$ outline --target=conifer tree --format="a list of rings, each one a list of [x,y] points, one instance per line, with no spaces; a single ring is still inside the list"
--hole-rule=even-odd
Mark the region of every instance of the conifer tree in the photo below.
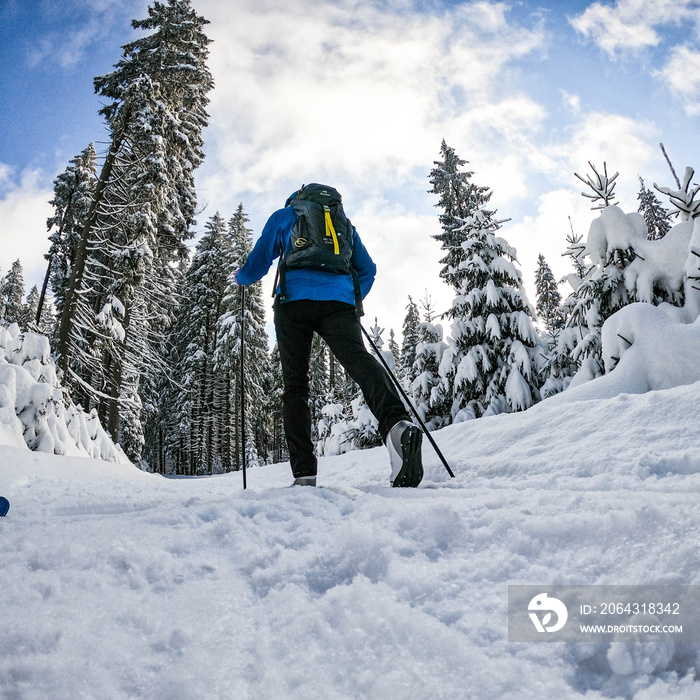
[[[654,184],[655,188],[669,197],[671,203],[674,208],[674,213],[678,216],[680,221],[688,221],[700,215],[700,197],[697,196],[700,192],[700,184],[692,182],[695,172],[693,168],[689,166],[685,169],[682,183],[678,181],[678,189],[663,187]]]
[[[41,309],[37,323],[38,332],[50,338],[54,337],[56,328],[56,316],[52,302],[45,299],[44,303]]]
[[[670,229],[672,225],[671,218],[671,213],[665,209],[652,190],[646,187],[644,181],[640,175],[639,179],[640,185],[640,189],[637,196],[639,203],[638,211],[644,218],[647,227],[648,235],[648,239],[653,240],[663,238]]]
[[[426,298],[422,302],[424,312],[422,321],[419,325],[420,341],[416,347],[416,354],[414,369],[415,378],[411,387],[414,403],[422,418],[429,430],[437,429],[451,423],[451,397],[447,397],[442,388],[439,369],[443,354],[448,345],[443,340],[443,330],[441,325],[433,323],[433,313],[432,302],[426,293]]]
[[[405,390],[409,390],[415,378],[414,366],[416,355],[416,347],[420,340],[419,327],[420,319],[418,307],[409,294],[406,310],[406,315],[403,322],[403,337],[400,356],[400,360],[398,366],[398,374],[403,384]]]
[[[552,272],[543,255],[538,255],[538,267],[535,273],[535,281],[537,297],[536,309],[545,326],[546,330],[551,334],[563,327],[564,323],[563,313],[560,307],[562,299]]]
[[[393,328],[392,327],[389,334],[388,349],[391,354],[393,362],[393,366],[397,372],[399,368],[401,356],[400,349],[396,340],[395,335]]]
[[[435,166],[431,171],[429,180],[432,186],[430,192],[438,195],[439,199],[436,205],[441,211],[439,218],[443,232],[433,237],[440,242],[445,254],[441,261],[444,266],[439,275],[457,290],[460,285],[459,269],[462,262],[466,260],[467,255],[462,245],[464,239],[463,223],[475,208],[483,209],[491,195],[489,188],[477,186],[470,182],[473,172],[461,169],[468,162],[460,158],[450,146],[443,140],[441,146],[442,160],[433,162]],[[494,213],[483,210],[488,216]]]
[[[282,394],[284,389],[279,349],[276,342],[270,355],[270,364],[272,380],[272,386],[269,397],[267,413],[270,418],[272,434],[272,446],[271,459],[273,463],[285,461],[289,457],[284,431],[282,412]]]
[[[131,434],[139,428],[122,422],[139,420],[133,397],[138,392],[144,366],[165,369],[156,347],[169,322],[176,279],[171,270],[186,254],[185,239],[191,235],[196,199],[192,174],[203,159],[201,131],[206,124],[206,107],[213,80],[205,64],[209,41],[201,30],[207,22],[193,11],[189,0],[170,0],[149,6],[147,19],[132,22],[134,28],[153,32],[126,45],[114,71],[95,79],[95,90],[107,102],[101,110],[111,134],[110,147],[90,203],[65,291],[57,344],[61,370],[107,420],[110,432],[118,440],[122,428]],[[137,461],[140,455],[128,455]]]
[[[583,261],[584,249],[579,238],[571,243],[567,253],[574,261],[578,280],[574,279],[575,288],[571,297],[564,305],[567,318],[565,330],[559,334],[557,354],[562,367],[574,365],[592,379],[605,373],[602,357],[601,331],[604,321],[615,312],[633,300],[625,285],[624,277],[626,268],[636,255],[631,248],[608,251],[606,259],[595,265]],[[614,183],[618,173],[611,177],[607,176],[607,168],[604,163],[604,175],[600,173],[590,164],[595,176],[586,180],[575,172],[578,178],[589,185],[594,194],[581,193],[595,203],[590,209],[603,211],[614,204]],[[564,359],[567,354],[571,360]]]
[[[437,236],[447,253],[441,275],[455,290],[456,295],[448,315],[453,321],[452,334],[440,365],[442,397],[451,397],[451,419],[458,421],[483,415],[525,409],[539,399],[535,346],[537,339],[524,292],[521,273],[515,266],[515,251],[496,233],[503,222],[495,218],[496,211],[485,208],[491,197],[490,188],[477,186],[468,181],[473,174],[459,171],[465,162],[443,141],[441,152],[444,158],[431,173],[432,192],[440,196],[442,234]]]
[[[314,333],[312,343],[309,367],[309,408],[311,416],[312,434],[312,439],[315,444],[318,440],[317,427],[322,415],[322,410],[328,401],[329,381],[328,377],[329,367],[328,358],[329,350],[326,344],[318,334]]]
[[[574,273],[579,282],[586,277],[592,266],[584,261],[585,253],[585,243],[582,243],[582,235],[574,233],[573,228],[566,238],[567,244],[567,249],[563,255],[570,257],[574,269]],[[572,287],[575,289],[579,285],[572,280]]]
[[[214,398],[216,374],[214,370],[215,355],[219,336],[219,319],[222,311],[230,269],[225,264],[230,258],[227,254],[232,245],[224,218],[216,212],[205,225],[205,232],[197,245],[194,257],[184,279],[180,309],[174,333],[175,356],[173,362],[174,381],[169,410],[170,417],[169,436],[167,444],[169,454],[176,473],[189,475],[222,471],[226,465],[222,465],[221,452],[214,439],[215,424],[220,417]]]
[[[23,274],[23,269],[19,259],[12,264],[11,268],[6,275],[0,288],[0,296],[4,302],[3,307],[3,312],[4,320],[8,323],[21,323],[23,314],[23,301],[25,290]]]
[[[364,449],[382,444],[381,436],[379,432],[378,421],[369,409],[362,393],[359,389],[350,403],[352,417],[348,422],[348,428],[343,437],[345,441],[349,442],[353,449]],[[389,368],[393,369],[393,358],[390,352],[382,350],[384,343],[382,336],[384,329],[379,326],[376,318],[373,326],[369,328],[369,335],[377,349],[382,355]],[[372,355],[377,357],[373,346],[370,350]]]
[[[244,292],[245,308],[245,358],[246,436],[255,436],[250,448],[255,450],[254,461],[267,461],[272,442],[272,428],[269,412],[269,397],[274,383],[270,364],[268,338],[265,328],[265,310],[262,298],[262,282],[257,282],[246,287]],[[232,244],[228,265],[229,271],[228,282],[218,323],[218,336],[216,356],[217,373],[231,378],[231,409],[233,413],[233,436],[236,445],[240,446],[240,407],[241,289],[235,282],[234,274],[243,264],[252,249],[252,232],[247,226],[248,218],[241,203],[227,224]],[[238,452],[235,462],[237,468],[242,466],[243,456]],[[231,427],[224,427],[227,432]]]
[[[40,294],[37,286],[34,284],[26,298],[24,305],[23,303],[19,324],[22,331],[33,330],[38,330],[38,326],[36,322],[38,308],[39,304]]]
[[[62,313],[64,293],[69,281],[81,235],[97,183],[96,169],[97,157],[93,143],[71,160],[66,170],[54,180],[54,197],[49,204],[54,207],[54,214],[47,221],[51,244],[47,254],[48,264],[47,272],[37,310],[40,316],[43,309],[47,288],[49,281],[58,315]]]
[[[500,225],[489,212],[476,209],[465,223],[464,229],[467,234],[469,257],[461,272],[461,288],[449,313],[454,320],[451,341],[453,358],[451,367],[441,366],[441,373],[453,387],[452,420],[456,421],[479,416],[526,409],[539,399],[536,357],[536,336],[529,308],[526,303],[520,271],[515,266],[515,252],[504,239],[495,235]]]

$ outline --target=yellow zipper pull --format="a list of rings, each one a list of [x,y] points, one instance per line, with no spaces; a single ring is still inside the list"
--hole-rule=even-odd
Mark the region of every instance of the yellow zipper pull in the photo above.
[[[330,213],[330,209],[327,205],[323,205],[325,216],[326,236],[331,236],[333,240],[334,246],[334,254],[339,255],[339,245],[337,237],[336,232],[333,225]]]

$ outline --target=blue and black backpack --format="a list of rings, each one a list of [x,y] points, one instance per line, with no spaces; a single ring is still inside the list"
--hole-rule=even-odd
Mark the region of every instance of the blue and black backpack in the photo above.
[[[353,249],[353,226],[345,214],[340,193],[334,188],[322,184],[313,183],[303,186],[288,199],[285,206],[292,206],[297,214],[297,218],[292,228],[289,242],[281,251],[278,271],[280,282],[280,301],[287,301],[285,271],[295,269],[312,269],[352,276],[358,315],[362,315],[362,309],[358,275],[351,265]]]

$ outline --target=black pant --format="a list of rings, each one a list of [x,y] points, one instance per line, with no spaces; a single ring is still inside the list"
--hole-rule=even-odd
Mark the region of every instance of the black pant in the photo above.
[[[284,303],[276,302],[274,319],[284,381],[283,418],[292,471],[295,478],[317,474],[317,462],[311,437],[311,419],[309,405],[309,365],[314,330],[323,338],[337,359],[361,389],[368,407],[377,419],[381,436],[385,440],[390,429],[400,420],[410,419],[399,395],[385,369],[365,348],[361,335],[360,323],[353,306],[339,301],[298,300]]]

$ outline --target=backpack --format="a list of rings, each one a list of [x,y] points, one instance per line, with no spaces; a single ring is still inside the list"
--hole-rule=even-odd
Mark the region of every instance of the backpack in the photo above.
[[[350,260],[352,256],[353,236],[353,229],[343,210],[341,195],[334,188],[313,183],[304,186],[288,200],[297,213],[297,219],[291,231],[289,250],[285,251],[283,256],[286,269],[308,268],[343,274],[351,274]]]
[[[314,183],[304,185],[288,199],[286,205],[291,205],[297,214],[297,218],[292,228],[288,248],[282,247],[278,272],[280,284],[280,301],[287,301],[285,271],[292,269],[312,269],[346,275],[352,275],[357,313],[363,316],[359,277],[351,264],[354,229],[343,209],[341,194],[332,187]]]

